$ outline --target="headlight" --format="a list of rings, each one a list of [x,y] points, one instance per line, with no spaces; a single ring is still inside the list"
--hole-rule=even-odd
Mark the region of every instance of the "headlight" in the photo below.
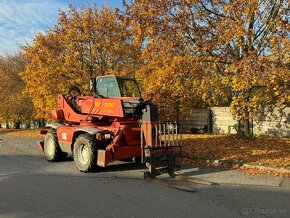
[[[103,137],[101,138],[106,139],[110,139],[111,138],[111,134],[106,134],[102,135]]]
[[[101,141],[102,140],[107,140],[112,138],[111,134],[110,133],[106,133],[104,134],[98,133],[96,136],[97,140]]]

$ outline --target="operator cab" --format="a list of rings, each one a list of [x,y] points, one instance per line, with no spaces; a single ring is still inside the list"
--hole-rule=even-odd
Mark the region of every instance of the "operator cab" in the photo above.
[[[94,82],[90,82],[90,86],[95,85],[96,94],[99,96],[104,97],[135,97],[140,98],[141,96],[139,88],[135,79],[116,76],[100,76],[102,77],[97,77],[94,85]]]

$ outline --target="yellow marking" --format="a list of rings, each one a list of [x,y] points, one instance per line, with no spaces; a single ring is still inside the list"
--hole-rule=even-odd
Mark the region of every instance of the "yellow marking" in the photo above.
[[[114,106],[114,102],[105,102],[104,105],[104,107],[113,108]]]
[[[96,101],[94,104],[95,107],[99,107],[101,103],[100,101]]]
[[[114,112],[115,111],[109,108],[105,108],[100,111],[103,113],[109,113],[110,114]]]

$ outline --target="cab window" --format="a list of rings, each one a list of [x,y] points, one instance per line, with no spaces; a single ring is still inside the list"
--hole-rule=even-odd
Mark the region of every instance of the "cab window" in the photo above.
[[[116,78],[110,77],[105,77],[103,78],[99,78],[97,81],[96,86],[98,94],[99,95],[106,97],[120,97],[120,94],[118,89],[118,85],[115,79]]]
[[[122,97],[141,97],[140,94],[140,92],[137,84],[135,80],[125,79],[118,79],[119,86],[120,88],[120,92]]]

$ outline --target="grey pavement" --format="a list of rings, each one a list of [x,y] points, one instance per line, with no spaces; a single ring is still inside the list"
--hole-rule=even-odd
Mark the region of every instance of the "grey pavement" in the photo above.
[[[195,188],[196,192],[190,193],[174,189],[143,179],[143,168],[132,163],[119,162],[97,172],[91,173],[82,173],[77,170],[72,159],[57,163],[51,163],[46,161],[41,151],[37,149],[35,139],[11,137],[0,133],[0,217],[290,217],[289,201],[290,197],[290,182],[289,178],[274,177],[270,175],[245,175],[242,171],[200,166],[193,166],[184,167],[177,173],[203,179],[218,183],[218,185],[207,186],[185,183],[181,183]]]

